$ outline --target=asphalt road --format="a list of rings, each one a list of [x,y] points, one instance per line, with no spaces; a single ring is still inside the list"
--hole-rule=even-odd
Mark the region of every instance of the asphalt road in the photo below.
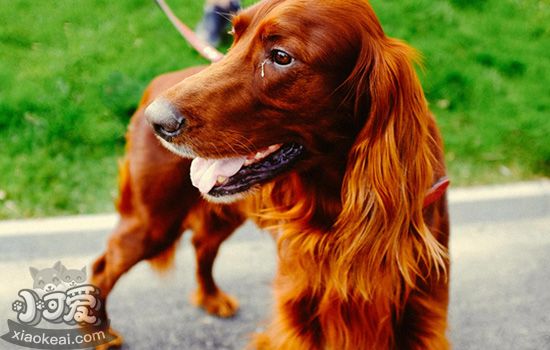
[[[451,274],[450,337],[456,349],[550,349],[550,181],[494,188],[461,189],[451,192],[452,233],[451,244],[452,269]],[[224,320],[211,317],[189,305],[188,296],[194,287],[194,257],[188,239],[181,240],[174,271],[165,276],[156,275],[146,263],[141,263],[119,281],[109,301],[109,311],[113,327],[126,337],[125,349],[240,349],[244,347],[250,334],[260,328],[270,314],[271,300],[270,284],[275,270],[275,248],[269,236],[248,223],[223,245],[215,267],[215,274],[221,287],[239,299],[241,307],[237,317]],[[15,318],[10,305],[17,297],[17,292],[32,285],[29,267],[45,268],[60,260],[68,267],[79,268],[90,263],[102,250],[114,217],[106,216],[103,225],[93,225],[101,219],[95,218],[0,223],[0,335],[8,331],[6,320]],[[22,349],[1,340],[0,349]]]

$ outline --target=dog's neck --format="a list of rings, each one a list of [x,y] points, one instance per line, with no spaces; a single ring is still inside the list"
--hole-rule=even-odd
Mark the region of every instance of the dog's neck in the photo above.
[[[261,227],[276,231],[280,230],[282,225],[290,225],[307,227],[322,231],[328,232],[333,225],[342,209],[340,194],[344,172],[343,167],[335,163],[328,166],[311,167],[306,170],[292,172],[282,178],[263,186],[261,190],[247,201],[246,211],[253,216]]]

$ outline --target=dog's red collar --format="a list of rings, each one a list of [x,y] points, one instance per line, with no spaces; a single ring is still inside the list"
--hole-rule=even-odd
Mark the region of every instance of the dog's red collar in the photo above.
[[[446,175],[437,181],[427,192],[424,199],[423,207],[425,208],[435,202],[443,196],[447,189],[450,184],[450,180]]]

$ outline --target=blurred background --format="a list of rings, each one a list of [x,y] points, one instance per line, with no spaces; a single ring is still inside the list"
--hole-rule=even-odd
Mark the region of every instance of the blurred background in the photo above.
[[[179,36],[153,2],[148,0],[58,0],[54,1],[0,0],[0,219],[35,217],[112,211],[116,188],[117,161],[123,153],[126,126],[147,83],[158,74],[206,62]],[[411,0],[391,1],[373,0],[372,4],[388,35],[403,39],[421,51],[424,57],[424,69],[419,71],[427,97],[443,131],[449,169],[455,186],[508,182],[550,176],[550,0]],[[192,28],[200,20],[203,1],[171,0],[169,5]]]

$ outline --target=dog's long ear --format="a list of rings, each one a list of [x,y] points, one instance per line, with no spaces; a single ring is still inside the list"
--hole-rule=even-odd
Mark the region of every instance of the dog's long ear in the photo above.
[[[335,266],[348,281],[364,281],[364,276],[380,276],[379,281],[390,279],[394,282],[404,279],[407,284],[413,285],[421,274],[422,265],[426,269],[444,265],[445,252],[427,228],[422,215],[424,195],[432,184],[434,176],[435,150],[439,147],[430,132],[432,120],[420,83],[413,66],[416,55],[413,49],[398,41],[385,36],[380,29],[379,38],[365,34],[356,65],[347,81],[352,90],[355,117],[361,128],[348,156],[348,162],[342,189],[342,200],[343,208],[336,225],[338,244],[338,258]],[[365,281],[364,292],[369,294],[371,287]]]

